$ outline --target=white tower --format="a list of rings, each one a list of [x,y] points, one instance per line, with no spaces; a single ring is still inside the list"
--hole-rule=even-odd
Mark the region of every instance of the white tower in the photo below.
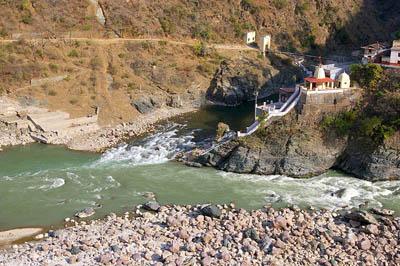
[[[266,51],[271,49],[271,35],[266,35],[261,37],[261,52],[265,57]]]

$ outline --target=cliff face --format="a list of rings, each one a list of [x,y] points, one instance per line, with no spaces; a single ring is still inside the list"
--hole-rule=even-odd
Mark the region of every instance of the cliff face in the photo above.
[[[399,134],[387,140],[384,145],[377,146],[368,141],[362,143],[358,140],[341,137],[332,132],[322,132],[317,122],[319,117],[312,114],[301,116],[293,112],[282,120],[273,122],[260,130],[254,135],[227,143],[199,159],[203,164],[215,167],[221,170],[240,173],[247,173],[268,175],[273,174],[279,174],[297,177],[308,177],[321,174],[332,168],[343,170],[360,178],[375,181],[400,179],[400,161]]]
[[[269,175],[270,174],[280,174],[299,177],[306,177],[321,174],[336,164],[337,159],[344,150],[347,142],[343,139],[338,139],[333,137],[328,139],[317,129],[298,122],[294,113],[283,119],[278,121],[273,122],[265,128],[260,130],[254,135],[228,143],[217,149],[202,159],[205,163],[226,171],[241,173],[249,173]]]
[[[213,103],[222,105],[235,106],[247,101],[254,100],[256,89],[259,94],[259,98],[268,96],[277,92],[280,87],[294,85],[302,74],[300,69],[292,65],[291,59],[284,57],[269,57],[264,60],[260,59],[254,60],[243,58],[237,61],[222,61],[212,80],[206,94],[206,98]]]
[[[339,168],[358,177],[374,181],[385,180],[400,180],[400,132],[397,132],[394,136],[390,138],[382,145],[376,146],[368,140],[359,138],[348,142],[349,144],[339,160],[338,165]]]

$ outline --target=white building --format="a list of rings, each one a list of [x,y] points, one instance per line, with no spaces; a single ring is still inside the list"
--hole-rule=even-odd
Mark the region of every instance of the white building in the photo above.
[[[246,45],[247,44],[251,44],[256,42],[256,33],[257,32],[254,31],[246,33],[245,38]]]
[[[331,78],[332,79],[337,79],[339,75],[345,71],[344,68],[335,66],[334,64],[329,64],[327,65],[322,65],[323,70],[324,69],[326,76]]]
[[[266,35],[261,37],[261,51],[263,55],[265,55],[267,50],[270,50],[271,48],[271,35]]]
[[[390,55],[383,57],[382,58],[382,63],[386,64],[395,65],[400,65],[400,40],[395,40],[394,42],[393,40],[393,45],[391,49],[390,50]]]
[[[337,80],[337,87],[343,89],[349,89],[351,84],[350,76],[345,72],[341,74],[340,74]]]

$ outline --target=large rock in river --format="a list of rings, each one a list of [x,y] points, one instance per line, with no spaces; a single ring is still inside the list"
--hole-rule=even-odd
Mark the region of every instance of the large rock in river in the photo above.
[[[306,177],[321,174],[336,164],[338,158],[345,148],[346,140],[337,138],[328,139],[319,131],[312,127],[306,127],[299,123],[294,118],[294,114],[275,122],[266,128],[259,131],[254,135],[234,141],[228,143],[219,147],[199,160],[222,170],[232,172],[243,173],[262,174],[266,175],[273,174],[280,174],[298,177]]]

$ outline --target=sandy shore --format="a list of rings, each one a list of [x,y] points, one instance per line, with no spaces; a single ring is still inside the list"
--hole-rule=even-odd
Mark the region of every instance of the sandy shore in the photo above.
[[[26,238],[37,235],[38,234],[44,230],[41,228],[23,228],[21,229],[16,229],[0,232],[0,246],[6,245],[14,242],[18,240]]]
[[[178,265],[399,265],[400,261],[399,239],[400,227],[400,220],[384,213],[375,216],[365,211],[308,211],[295,208],[276,210],[268,207],[250,212],[230,206],[158,206],[154,204],[150,206],[157,212],[144,212],[138,210],[134,213],[127,213],[122,218],[112,214],[104,219],[87,222],[81,222],[72,227],[49,233],[49,237],[40,242],[33,242],[14,246],[10,249],[0,250],[0,265]]]

